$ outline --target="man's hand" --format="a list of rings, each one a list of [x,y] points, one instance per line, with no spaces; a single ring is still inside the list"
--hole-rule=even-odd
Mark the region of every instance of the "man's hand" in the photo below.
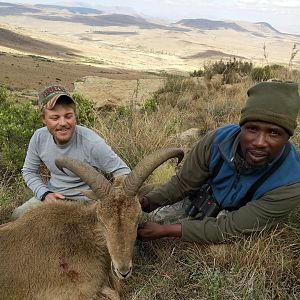
[[[138,227],[137,236],[138,240],[146,241],[153,240],[165,237],[181,237],[182,233],[181,226],[181,224],[173,224],[163,225],[153,222],[146,222]]]
[[[146,196],[142,196],[139,200],[139,201],[141,205],[142,211],[146,212],[147,213],[148,213],[152,211],[159,207],[159,206],[155,204],[151,204],[149,200]]]
[[[149,213],[150,211],[150,206],[149,199],[147,197],[143,196],[139,199],[139,200],[142,210],[143,211]]]
[[[46,202],[54,200],[65,199],[65,198],[62,194],[58,193],[49,193],[49,195],[48,193],[43,201],[44,202]]]

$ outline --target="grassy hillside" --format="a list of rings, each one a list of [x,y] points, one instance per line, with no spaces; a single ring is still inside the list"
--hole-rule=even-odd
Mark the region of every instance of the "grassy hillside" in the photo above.
[[[300,267],[299,262],[300,238],[300,210],[296,210],[285,225],[279,227],[272,231],[264,232],[241,239],[229,245],[206,246],[182,242],[177,238],[144,243],[137,242],[133,277],[124,284],[123,300],[194,299],[300,299]],[[196,141],[208,131],[224,124],[238,122],[240,110],[244,103],[247,89],[259,80],[264,80],[273,77],[300,82],[299,72],[286,69],[279,66],[256,70],[250,69],[241,76],[241,66],[230,71],[215,71],[222,68],[222,61],[184,77],[166,76],[165,85],[142,103],[137,103],[139,88],[138,80],[130,105],[118,107],[109,111],[96,110],[92,102],[81,95],[74,95],[78,104],[79,113],[78,122],[93,128],[102,135],[117,153],[132,167],[145,155],[159,148],[170,146],[182,146],[187,154]],[[0,149],[1,156],[0,173],[0,223],[7,222],[13,207],[30,198],[30,193],[19,175],[29,138],[33,131],[41,125],[38,121],[38,112],[33,105],[17,103],[3,86],[0,90],[0,126],[1,130]],[[157,184],[163,183],[175,172],[172,162],[161,166],[147,181]],[[184,138],[182,133],[191,128],[197,129],[194,137]],[[298,127],[292,141],[300,147],[300,130]]]

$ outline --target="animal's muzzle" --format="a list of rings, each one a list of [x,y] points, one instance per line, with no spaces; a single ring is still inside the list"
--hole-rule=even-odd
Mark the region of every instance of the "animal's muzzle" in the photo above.
[[[111,262],[111,266],[112,272],[116,277],[123,280],[123,279],[127,279],[131,275],[132,271],[132,267],[119,269],[114,267],[113,262]]]

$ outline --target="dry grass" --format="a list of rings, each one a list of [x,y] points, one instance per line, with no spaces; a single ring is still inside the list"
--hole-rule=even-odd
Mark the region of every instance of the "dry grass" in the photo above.
[[[19,177],[14,179],[10,178],[4,181],[1,181],[0,186],[0,224],[7,223],[10,219],[11,214],[15,207],[22,204],[23,202],[31,197],[31,193],[27,187],[25,187],[25,184],[22,179]]]
[[[184,243],[176,239],[170,240],[163,240],[145,243],[138,243],[137,247],[136,264],[133,278],[128,282],[127,289],[123,299],[141,300],[168,299],[277,299],[299,299],[300,295],[300,268],[297,254],[293,251],[296,245],[291,240],[287,244],[287,237],[292,229],[285,227],[269,232],[265,232],[243,239],[231,244],[207,246]],[[296,246],[300,245],[298,241]]]
[[[114,113],[100,117],[101,121],[96,129],[122,158],[127,162],[130,167],[134,167],[144,156],[160,148],[175,146],[179,146],[176,142],[176,134],[180,128],[181,124],[181,119],[175,111],[162,110],[153,115],[141,114],[132,108],[126,116],[116,118],[116,114]]]

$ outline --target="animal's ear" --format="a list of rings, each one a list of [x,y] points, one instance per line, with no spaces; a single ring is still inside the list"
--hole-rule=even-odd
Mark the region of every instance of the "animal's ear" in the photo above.
[[[81,193],[90,199],[95,201],[99,200],[99,196],[98,198],[97,195],[91,190],[80,190]]]

